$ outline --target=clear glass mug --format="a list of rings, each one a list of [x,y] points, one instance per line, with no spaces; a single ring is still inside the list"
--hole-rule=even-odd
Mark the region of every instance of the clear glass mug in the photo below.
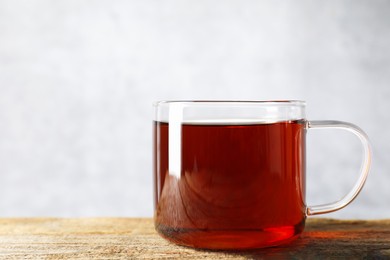
[[[358,195],[364,184],[370,168],[371,156],[370,145],[366,134],[358,127],[349,123],[337,121],[308,121],[305,117],[305,102],[301,101],[164,101],[155,103],[154,136],[154,222],[157,232],[168,240],[178,244],[197,248],[214,249],[247,249],[274,246],[291,241],[303,231],[306,217],[335,211],[346,206]],[[361,140],[364,155],[360,175],[352,190],[340,200],[332,203],[314,206],[307,206],[305,200],[305,138],[307,130],[317,128],[340,128],[354,133]]]

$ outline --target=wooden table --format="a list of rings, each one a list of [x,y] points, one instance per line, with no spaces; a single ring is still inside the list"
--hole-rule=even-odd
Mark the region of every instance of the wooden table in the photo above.
[[[160,237],[154,230],[152,219],[118,218],[77,218],[73,219],[53,218],[2,218],[0,222],[0,259],[142,259],[169,258],[192,259],[291,259],[324,259],[345,258],[352,259],[390,259],[390,220],[372,221],[342,221],[327,219],[308,219],[305,231],[301,237],[290,244],[278,247],[258,250],[235,252],[196,250],[171,244]]]

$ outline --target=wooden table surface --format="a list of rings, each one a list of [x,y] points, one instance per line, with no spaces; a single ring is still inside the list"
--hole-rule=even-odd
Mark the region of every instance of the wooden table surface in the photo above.
[[[352,259],[390,259],[390,220],[366,221],[344,221],[328,219],[308,219],[305,231],[301,237],[289,244],[273,248],[235,252],[196,250],[171,244],[160,237],[154,230],[152,219],[130,218],[76,218],[72,219],[64,218],[0,218],[0,259],[145,259],[168,258],[193,259],[321,259],[347,258]]]

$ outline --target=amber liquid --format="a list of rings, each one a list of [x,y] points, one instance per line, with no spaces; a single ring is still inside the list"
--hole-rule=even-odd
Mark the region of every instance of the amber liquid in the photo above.
[[[178,244],[199,248],[218,249],[245,249],[266,247],[281,244],[293,239],[303,231],[305,219],[305,129],[303,120],[263,124],[227,125],[183,124],[181,128],[181,172],[173,174],[169,172],[168,123],[154,122],[155,148],[154,160],[155,200],[155,228],[165,238]]]

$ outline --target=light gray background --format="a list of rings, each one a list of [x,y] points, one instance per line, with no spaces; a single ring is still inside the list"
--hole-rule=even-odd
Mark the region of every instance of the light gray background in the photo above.
[[[329,1],[193,0],[152,0],[112,1],[96,0],[30,1],[0,0],[0,216],[152,216],[152,101],[168,99],[306,99],[309,119],[332,119],[350,121],[362,127],[371,138],[374,153],[372,170],[364,189],[357,199],[345,209],[326,216],[344,218],[390,218],[390,212],[390,49],[390,1],[375,0],[371,1],[333,0]],[[361,155],[359,143],[351,134],[335,131],[312,131],[308,132],[307,200],[309,204],[333,201],[346,193],[357,177]]]

